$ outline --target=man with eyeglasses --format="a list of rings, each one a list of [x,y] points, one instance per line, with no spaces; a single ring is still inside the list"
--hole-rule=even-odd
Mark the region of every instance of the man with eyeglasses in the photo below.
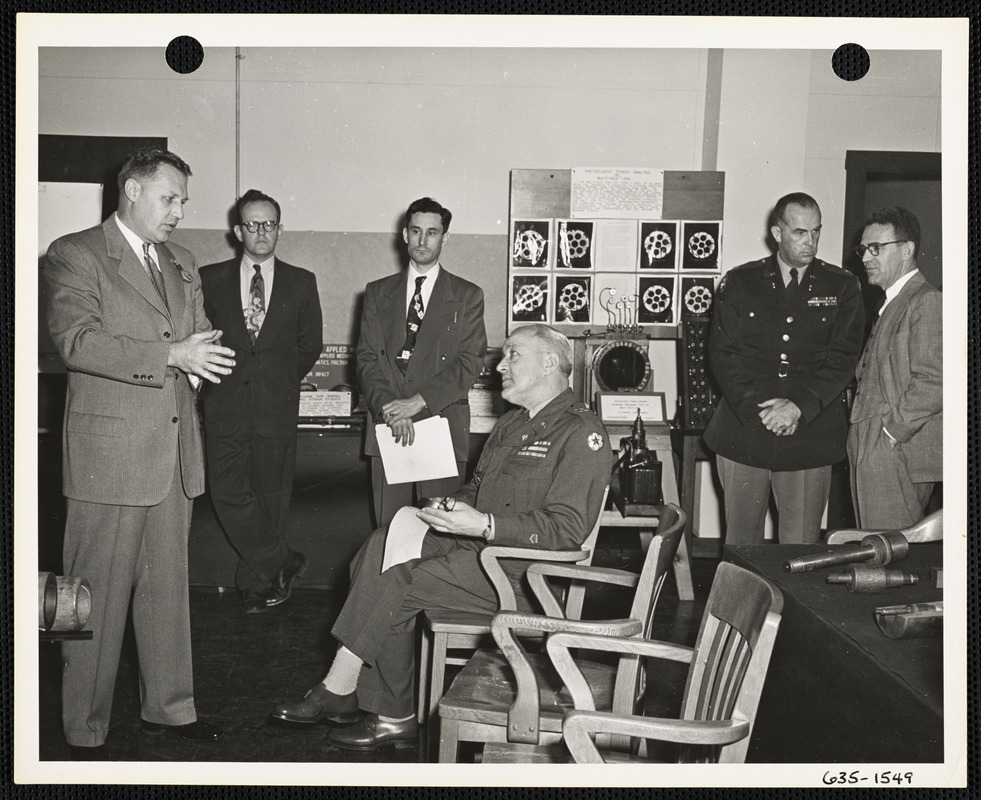
[[[224,331],[223,343],[234,349],[239,362],[233,375],[203,392],[206,460],[210,494],[218,520],[239,557],[235,580],[246,613],[261,613],[288,600],[293,581],[306,570],[307,558],[287,545],[285,537],[294,474],[300,383],[319,357],[323,346],[322,315],[315,274],[277,259],[275,253],[282,231],[280,207],[275,199],[252,188],[237,201],[234,234],[243,247],[242,257],[201,268],[206,313],[212,324]]]
[[[829,494],[832,465],[844,459],[847,422],[845,394],[861,349],[864,317],[860,287],[855,275],[816,258],[821,229],[821,212],[816,200],[805,193],[793,193],[780,198],[770,216],[770,232],[777,246],[774,255],[730,269],[718,288],[709,344],[709,363],[723,396],[703,437],[715,454],[724,492],[727,544],[761,544],[771,490],[776,504],[780,543],[813,543],[819,541],[821,521]]]
[[[916,261],[920,243],[920,226],[917,217],[905,208],[895,207],[873,214],[866,222],[857,253],[861,258],[870,284],[885,290],[885,299],[856,370],[858,384],[851,414],[847,446],[851,469],[852,493],[859,527],[871,529],[903,528],[922,519],[936,482],[942,481],[943,375],[942,322],[942,294],[920,274]]]

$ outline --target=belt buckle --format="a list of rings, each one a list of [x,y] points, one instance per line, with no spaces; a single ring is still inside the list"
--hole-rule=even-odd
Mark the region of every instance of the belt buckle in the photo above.
[[[783,378],[787,377],[789,373],[789,362],[785,361],[780,361],[780,368],[778,372],[778,377]]]

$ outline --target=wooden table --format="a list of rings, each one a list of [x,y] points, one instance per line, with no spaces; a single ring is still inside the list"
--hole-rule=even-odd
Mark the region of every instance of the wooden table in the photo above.
[[[755,545],[725,546],[723,558],[758,573],[776,584],[784,594],[784,613],[765,684],[747,761],[759,762],[806,763],[930,763],[943,761],[943,658],[941,638],[889,639],[880,632],[872,615],[875,607],[942,600],[942,591],[931,581],[930,568],[942,566],[942,543],[912,544],[906,561],[889,566],[919,575],[919,584],[866,593],[850,593],[845,586],[825,583],[827,574],[846,570],[840,566],[791,575],[782,565],[790,558],[835,549],[824,545]]]

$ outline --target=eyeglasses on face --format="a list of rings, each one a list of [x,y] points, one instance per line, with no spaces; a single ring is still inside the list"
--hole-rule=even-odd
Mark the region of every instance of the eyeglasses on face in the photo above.
[[[863,257],[867,250],[872,257],[878,257],[881,248],[888,245],[899,243],[904,243],[908,240],[895,240],[888,242],[873,242],[866,245],[860,245],[854,248],[854,252],[860,257]]]
[[[271,232],[277,228],[279,224],[279,221],[268,220],[264,221],[250,221],[242,223],[242,227],[251,233],[255,233],[260,227],[267,232]]]

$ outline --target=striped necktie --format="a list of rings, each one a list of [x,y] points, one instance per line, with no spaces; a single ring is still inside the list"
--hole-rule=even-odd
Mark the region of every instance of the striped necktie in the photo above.
[[[144,242],[143,246],[145,265],[151,280],[166,309],[169,313],[169,307],[165,288],[162,275],[156,265],[149,251],[150,243]]]

